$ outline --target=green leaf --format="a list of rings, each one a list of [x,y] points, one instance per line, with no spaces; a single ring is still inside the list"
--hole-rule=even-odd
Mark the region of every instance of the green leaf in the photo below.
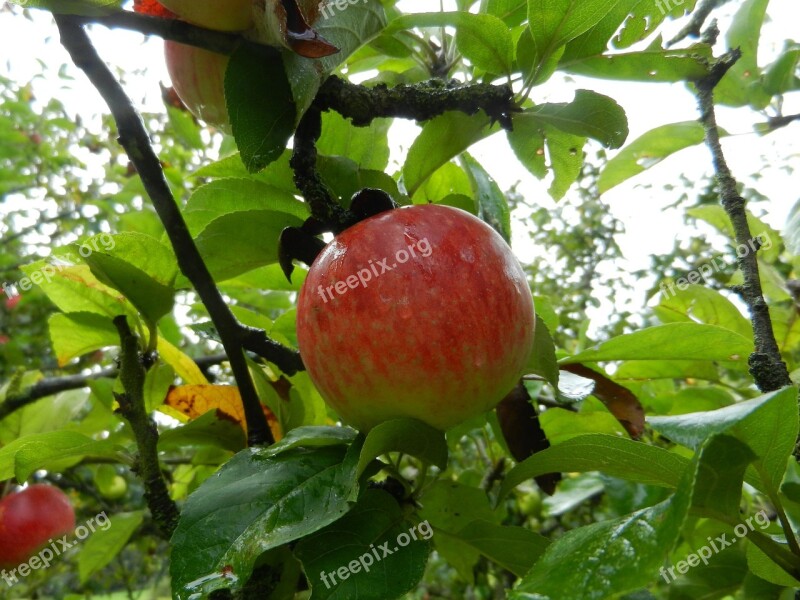
[[[691,48],[665,50],[660,47],[660,40],[657,40],[653,47],[642,51],[607,55],[603,54],[571,60],[561,60],[560,68],[569,72],[594,78],[629,81],[660,82],[679,82],[697,80],[708,74],[707,59],[711,59],[710,47],[703,45],[697,45]]]
[[[388,132],[392,119],[374,119],[368,127],[355,127],[352,123],[333,111],[329,111],[323,114],[322,134],[317,143],[317,151],[322,155],[347,157],[356,163],[359,169],[384,171],[388,168],[390,152],[388,142]]]
[[[654,506],[641,509],[629,515],[571,530],[550,545],[544,555],[518,584],[509,596],[510,600],[545,599],[558,599],[563,597],[563,589],[582,590],[582,598],[597,600],[619,595],[647,586],[663,564],[679,537],[699,481],[709,470],[702,465],[713,461],[702,451],[696,455],[691,467],[685,470],[675,493],[668,499]]]
[[[675,442],[694,449],[712,435],[725,433],[734,436],[749,446],[758,455],[755,464],[765,484],[777,490],[785,471],[787,458],[792,452],[798,432],[797,390],[794,386],[713,411],[672,416],[648,418],[648,422],[656,431]]]
[[[217,218],[207,225],[196,239],[197,246],[214,278],[220,281],[232,278],[252,269],[277,262],[279,236],[283,229],[291,226],[300,227],[304,221],[287,213],[264,210],[248,210],[230,213]]]
[[[127,513],[118,513],[109,518],[104,512],[100,513],[104,518],[96,525],[100,528],[95,531],[82,546],[78,558],[78,570],[81,583],[85,584],[90,577],[112,562],[128,543],[131,537],[144,521],[144,510]]]
[[[335,446],[295,450],[271,456],[264,449],[252,448],[239,453],[222,467],[214,477],[206,481],[188,498],[172,540],[171,568],[173,595],[180,600],[187,600],[196,593],[207,594],[222,588],[236,589],[247,581],[259,556],[268,550],[307,536],[337,520],[349,510],[348,498],[356,484],[355,471],[360,444],[354,444],[346,454],[346,448]]]
[[[233,422],[228,418],[219,415],[217,410],[209,410],[202,415],[181,426],[168,429],[161,433],[158,442],[159,451],[177,450],[176,451],[184,450],[188,447],[214,447],[234,453],[241,451],[246,447],[246,438],[244,430],[239,424]]]
[[[51,264],[45,259],[20,268],[31,282],[37,285],[58,308],[65,313],[88,312],[112,318],[120,314],[136,315],[134,309],[118,291],[100,282],[92,273],[88,265],[78,264],[69,266],[62,264]],[[20,287],[25,291],[23,284],[26,280],[22,279]],[[77,261],[77,256],[72,256]]]
[[[683,457],[658,447],[624,438],[601,434],[588,434],[572,438],[544,450],[519,463],[509,472],[500,489],[499,498],[502,499],[518,485],[537,476],[549,473],[599,471],[615,477],[647,484],[668,487],[676,487],[689,461]]]
[[[671,296],[663,292],[661,302],[654,309],[654,313],[663,323],[678,322],[699,322],[722,327],[735,332],[747,339],[752,339],[752,327],[750,323],[733,303],[717,291],[702,285],[689,285],[684,291],[679,290]]]
[[[113,235],[113,246],[107,250],[93,252],[84,258],[98,280],[107,285],[122,292],[145,318],[148,322],[155,323],[172,310],[175,292],[173,286],[178,270],[177,263],[172,251],[157,240],[144,234],[130,232]]]
[[[549,540],[543,536],[522,527],[503,526],[484,520],[475,520],[460,530],[454,536],[500,566],[520,577],[525,575],[544,552],[549,544]]]
[[[461,576],[469,582],[474,578],[472,569],[480,557],[480,552],[454,535],[475,520],[479,520],[497,523],[500,517],[492,510],[485,492],[477,488],[450,481],[440,480],[430,487],[420,500],[422,507],[418,514],[432,525],[436,533],[433,539],[437,552],[458,571]]]
[[[615,157],[608,161],[599,178],[599,188],[602,193],[658,164],[666,158],[682,149],[702,143],[705,135],[702,125],[695,121],[660,126],[644,134],[632,142],[618,153]],[[719,134],[726,136],[726,132],[722,129]]]
[[[714,88],[715,101],[720,104],[734,106],[743,106],[749,104],[758,109],[762,109],[766,107],[770,99],[760,80],[761,71],[758,65],[758,51],[761,32],[769,0],[745,0],[740,6],[726,35],[727,48],[739,48],[743,54]]]
[[[555,351],[555,346],[551,335],[543,320],[542,320],[537,313],[536,318],[533,348],[530,358],[526,367],[526,372],[541,376],[557,390],[558,389],[559,371]]]
[[[446,163],[467,149],[473,144],[487,137],[496,131],[498,126],[491,126],[489,117],[482,113],[470,116],[459,112],[448,112],[427,122],[409,150],[403,169],[403,180],[408,194],[413,197],[418,188],[435,172]]]
[[[541,65],[558,49],[596,25],[618,4],[619,0],[528,0],[528,20],[533,39],[536,46],[537,62]]]
[[[294,193],[258,180],[239,178],[225,178],[211,182],[196,189],[188,201],[183,212],[190,232],[195,236],[216,219],[233,212],[263,210],[288,214],[303,220],[311,216],[308,206],[295,198]]]
[[[623,360],[714,360],[746,363],[747,358],[753,349],[752,341],[737,333],[721,327],[696,323],[673,323],[652,327],[616,337],[578,354],[561,360],[561,364]]]
[[[414,456],[424,462],[438,467],[442,470],[446,469],[448,458],[448,450],[445,436],[443,432],[417,420],[416,419],[395,419],[381,423],[370,430],[366,437],[358,464],[357,475],[362,474],[372,460],[388,452],[397,451]]]
[[[770,66],[765,69],[764,80],[764,91],[771,96],[783,94],[794,89],[795,81],[795,74],[800,63],[800,45],[787,43],[787,47],[779,57]]]
[[[618,148],[623,145],[628,135],[628,124],[624,109],[613,99],[589,90],[576,90],[574,99],[571,103],[543,104],[525,112],[532,115],[541,122],[552,126],[564,132],[581,137],[589,137],[598,141],[608,148]]]
[[[258,173],[250,174],[244,164],[239,153],[235,153],[212,163],[205,165],[190,175],[195,178],[247,179],[263,183],[290,196],[299,195],[293,179],[294,175],[290,165],[291,150],[285,150],[281,156]]]
[[[756,457],[752,450],[744,443],[736,438],[728,435],[716,435],[709,438],[702,449],[703,460],[698,464],[698,475],[692,503],[693,508],[705,515],[725,522],[738,521],[740,517],[740,508],[742,493],[742,485],[746,468]]]
[[[461,162],[471,181],[473,189],[473,195],[477,200],[480,218],[487,223],[500,234],[507,243],[511,243],[511,226],[510,211],[507,199],[500,187],[474,158],[465,152],[461,157]]]
[[[302,540],[295,549],[295,554],[302,563],[314,598],[357,598],[361,600],[391,600],[402,597],[415,588],[423,576],[430,551],[429,538],[434,534],[427,522],[416,525],[406,517],[394,498],[382,490],[367,490],[357,504],[343,518]]]
[[[48,322],[51,341],[59,366],[64,366],[71,360],[88,353],[106,347],[119,345],[119,335],[117,330],[110,319],[93,313],[80,312],[76,313],[64,314],[59,313],[51,316]]]
[[[0,448],[0,477],[5,480],[15,477],[19,483],[25,482],[32,473],[45,467],[53,461],[69,458],[81,459],[85,457],[118,459],[122,449],[111,440],[94,440],[84,435],[74,432],[62,430],[30,435],[15,440]]]
[[[250,173],[259,171],[280,157],[294,131],[296,108],[291,88],[279,56],[273,53],[268,53],[251,44],[242,44],[232,55],[225,74],[225,88],[226,102],[234,136],[241,154],[241,159]]]
[[[277,443],[270,446],[263,451],[263,456],[273,456],[293,449],[347,445],[351,444],[357,436],[357,431],[348,427],[326,426],[305,426],[292,429]]]
[[[497,17],[504,21],[510,27],[520,26],[527,17],[527,0],[488,0],[486,9],[486,13]]]
[[[394,33],[403,29],[452,26],[457,30],[456,41],[459,50],[475,67],[497,75],[511,74],[513,43],[509,28],[501,19],[489,14],[473,14],[465,11],[451,12],[417,13],[403,15],[393,20],[386,29],[387,33]]]

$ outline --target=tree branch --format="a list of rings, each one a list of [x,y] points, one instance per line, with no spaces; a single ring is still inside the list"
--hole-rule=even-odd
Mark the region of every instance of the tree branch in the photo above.
[[[171,498],[159,462],[157,445],[158,441],[158,432],[155,424],[146,412],[144,397],[145,370],[139,351],[139,340],[131,331],[125,316],[119,316],[114,319],[114,324],[119,332],[121,345],[120,366],[120,380],[125,391],[121,394],[114,394],[119,404],[119,411],[129,423],[133,431],[138,450],[138,457],[132,470],[140,476],[143,482],[145,499],[155,522],[164,538],[169,539],[176,528],[179,518],[177,506]]]
[[[741,56],[739,49],[728,52],[712,64],[709,75],[696,82],[696,94],[706,137],[706,144],[711,152],[722,204],[733,225],[736,243],[740,245],[755,243],[747,221],[746,202],[738,192],[737,183],[726,161],[721,144],[714,103],[714,88]],[[787,368],[781,357],[779,348],[774,335],[768,306],[764,298],[760,280],[757,252],[750,252],[738,258],[738,264],[744,276],[744,282],[739,291],[749,310],[754,334],[755,348],[749,359],[750,372],[760,390],[764,392],[773,391],[792,384]]]
[[[414,85],[399,85],[389,88],[384,83],[371,88],[350,83],[336,76],[331,76],[323,84],[314,104],[322,111],[331,109],[352,120],[354,126],[368,126],[374,119],[391,117],[427,121],[448,111],[459,111],[471,116],[482,110],[494,121],[499,122],[504,129],[511,130],[511,113],[515,111],[513,91],[510,87],[487,84],[460,85],[434,80]]]
[[[678,43],[688,37],[696,38],[700,37],[705,23],[710,14],[717,8],[730,0],[703,0],[697,8],[692,14],[688,23],[680,30],[678,34],[664,45],[668,48]]]
[[[17,411],[46,397],[65,391],[80,389],[88,386],[89,382],[105,378],[116,378],[120,372],[114,366],[91,374],[78,374],[41,380],[21,394],[8,397],[0,406],[0,421]],[[227,356],[223,354],[199,358],[194,361],[202,371],[228,360]]]
[[[153,149],[141,118],[121,86],[96,52],[82,26],[85,21],[64,15],[55,15],[62,42],[77,66],[82,69],[107,103],[115,119],[119,132],[119,140],[137,170],[169,237],[181,270],[192,283],[209,313],[218,331],[242,397],[250,446],[274,442],[265,417],[244,356],[243,339],[250,334],[236,319],[219,291],[197,248],[165,179],[159,160]],[[286,349],[266,357],[287,373],[295,372],[295,361],[287,365],[284,357],[292,350]]]

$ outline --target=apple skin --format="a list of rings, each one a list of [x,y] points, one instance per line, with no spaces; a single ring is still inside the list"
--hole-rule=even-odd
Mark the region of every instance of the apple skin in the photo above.
[[[533,343],[535,318],[532,297],[524,272],[507,244],[491,227],[463,210],[439,205],[419,205],[384,212],[360,222],[337,236],[314,261],[299,296],[297,318],[298,345],[310,377],[327,403],[348,423],[364,432],[389,419],[408,417],[418,419],[442,431],[495,407],[523,376]],[[343,295],[326,289],[349,278],[376,267],[366,285],[349,286]],[[416,257],[397,265],[397,253],[414,246]],[[392,270],[381,273],[383,258]]]
[[[193,115],[209,124],[217,127],[230,134],[230,123],[227,110],[224,89],[225,74],[229,60],[228,56],[171,41],[165,41],[166,64],[174,88],[179,97]]]
[[[218,0],[158,0],[162,5],[182,19],[189,22],[202,27],[219,31],[242,31],[253,27],[253,0],[226,0],[222,3]]]
[[[68,498],[60,489],[47,485],[32,485],[20,492],[11,494],[0,500],[0,568],[13,568],[26,561],[41,548],[47,545],[50,539],[54,539],[73,532],[75,528],[75,513]]]

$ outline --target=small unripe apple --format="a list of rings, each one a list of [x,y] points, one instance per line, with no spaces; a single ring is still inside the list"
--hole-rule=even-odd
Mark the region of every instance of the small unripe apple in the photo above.
[[[461,209],[435,205],[421,205],[387,211],[367,219],[342,232],[318,256],[311,267],[298,299],[297,330],[300,351],[310,377],[325,400],[346,422],[363,431],[391,418],[412,417],[444,430],[495,407],[523,375],[532,348],[535,320],[532,297],[525,275],[506,242],[488,225]]]
[[[12,568],[26,561],[41,548],[47,545],[51,540],[72,532],[75,528],[75,518],[74,511],[67,496],[59,489],[48,485],[36,484],[17,493],[13,493],[0,500],[0,567]]]

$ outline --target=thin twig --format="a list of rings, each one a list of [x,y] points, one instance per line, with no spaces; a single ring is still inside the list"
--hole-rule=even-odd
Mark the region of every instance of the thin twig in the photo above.
[[[730,0],[703,0],[692,14],[688,23],[682,28],[678,34],[666,43],[666,47],[668,48],[678,43],[688,37],[692,37],[696,38],[700,37],[706,21],[709,16],[715,9],[729,1]]]
[[[77,66],[82,69],[107,103],[115,119],[119,132],[119,141],[135,166],[171,241],[181,270],[191,282],[205,305],[219,334],[242,397],[250,446],[274,442],[246,362],[242,342],[248,333],[237,321],[218,289],[194,242],[167,183],[158,158],[153,149],[147,132],[139,115],[122,87],[97,53],[82,26],[83,21],[67,15],[55,15],[62,42]],[[266,357],[282,368],[280,356]],[[288,365],[290,372],[294,365]]]

